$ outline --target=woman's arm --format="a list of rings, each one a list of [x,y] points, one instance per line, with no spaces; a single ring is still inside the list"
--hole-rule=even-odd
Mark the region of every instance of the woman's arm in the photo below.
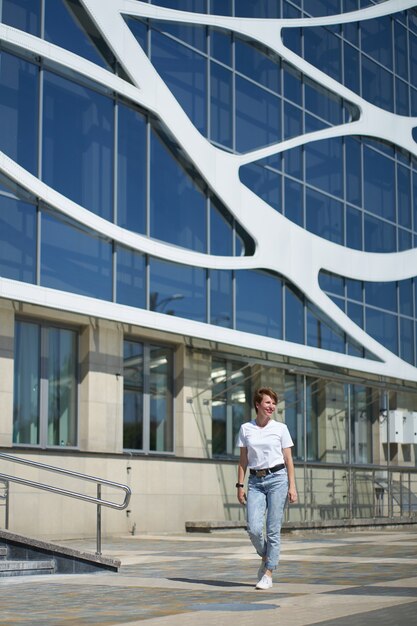
[[[240,457],[238,467],[237,483],[243,485],[248,462],[247,448],[242,446],[240,449]],[[246,500],[246,495],[243,487],[237,487],[237,497],[240,504],[245,504]]]
[[[289,486],[288,487],[288,499],[291,504],[297,501],[297,492],[295,482],[295,473],[293,461],[292,456],[292,451],[291,447],[287,448],[283,448],[283,453],[285,464],[287,469]]]

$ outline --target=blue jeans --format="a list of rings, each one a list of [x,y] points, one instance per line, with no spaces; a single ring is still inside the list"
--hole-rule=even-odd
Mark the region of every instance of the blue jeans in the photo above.
[[[284,509],[287,500],[288,490],[288,479],[287,472],[285,468],[277,472],[263,477],[249,476],[247,502],[247,530],[251,541],[258,555],[266,558],[265,567],[270,570],[276,569],[279,560],[281,536],[281,527]]]

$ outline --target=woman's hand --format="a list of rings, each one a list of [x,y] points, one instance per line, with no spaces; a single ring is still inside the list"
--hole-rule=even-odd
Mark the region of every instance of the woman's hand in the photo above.
[[[246,504],[246,494],[243,487],[239,487],[237,490],[237,496],[239,503],[243,505]]]
[[[288,497],[289,503],[294,503],[297,501],[298,497],[298,495],[295,487],[290,487],[288,490]]]

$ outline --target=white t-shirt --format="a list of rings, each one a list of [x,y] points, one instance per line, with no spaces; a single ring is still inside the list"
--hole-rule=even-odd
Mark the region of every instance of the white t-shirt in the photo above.
[[[237,447],[246,447],[248,452],[248,467],[251,469],[263,469],[273,467],[284,462],[284,458],[281,449],[291,447],[294,445],[287,426],[283,423],[271,419],[265,427],[259,427],[256,423],[256,419],[241,425],[237,439]]]

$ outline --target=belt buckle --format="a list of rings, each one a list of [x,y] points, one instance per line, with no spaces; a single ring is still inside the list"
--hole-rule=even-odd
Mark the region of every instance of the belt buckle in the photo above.
[[[265,477],[267,474],[267,470],[265,469],[261,469],[263,470],[256,470],[256,477]]]

